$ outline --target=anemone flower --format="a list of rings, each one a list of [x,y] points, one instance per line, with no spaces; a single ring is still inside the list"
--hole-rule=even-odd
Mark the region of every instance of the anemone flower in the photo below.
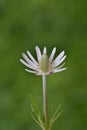
[[[31,51],[27,51],[27,54],[22,53],[23,59],[20,59],[20,60],[27,68],[25,69],[26,71],[40,76],[41,75],[42,75],[43,87],[43,103],[44,117],[45,121],[44,119],[44,123],[40,123],[43,122],[39,120],[41,119],[38,119],[38,115],[36,120],[36,118],[33,119],[37,122],[36,123],[40,125],[43,130],[51,130],[51,127],[49,126],[52,126],[52,121],[49,121],[48,113],[48,109],[47,94],[46,79],[46,75],[48,75],[59,72],[66,70],[66,68],[63,68],[64,64],[65,63],[63,63],[66,57],[65,52],[63,51],[55,58],[54,58],[56,51],[56,47],[54,47],[51,53],[49,58],[48,59],[47,50],[45,46],[43,49],[43,54],[41,54],[41,52],[38,46],[36,46],[36,50],[37,60],[34,58],[30,52]],[[59,114],[58,112],[58,115],[52,120],[55,120]],[[46,125],[43,125],[44,124]]]
[[[48,75],[54,73],[60,72],[66,70],[66,68],[62,68],[64,64],[62,64],[64,61],[66,57],[67,56],[63,54],[66,52],[62,51],[54,60],[54,56],[56,51],[56,47],[54,47],[49,58],[48,59],[46,47],[44,47],[43,52],[43,54],[41,54],[41,52],[38,46],[36,46],[37,61],[34,57],[33,57],[29,51],[27,51],[27,55],[23,53],[22,52],[23,59],[20,59],[20,60],[27,68],[28,69],[24,69],[28,72],[33,73],[37,75],[41,75],[45,74]]]

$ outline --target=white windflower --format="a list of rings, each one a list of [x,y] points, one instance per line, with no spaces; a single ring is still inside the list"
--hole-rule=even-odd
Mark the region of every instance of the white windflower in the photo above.
[[[27,68],[28,69],[24,69],[28,72],[33,73],[37,75],[44,75],[42,74],[48,75],[54,73],[60,72],[66,70],[66,68],[62,68],[64,64],[62,64],[64,61],[66,57],[65,53],[63,50],[54,60],[54,56],[56,51],[56,47],[54,47],[49,58],[48,59],[46,47],[44,47],[43,52],[43,54],[41,54],[41,52],[38,46],[36,46],[37,61],[36,59],[35,61],[35,59],[28,50],[27,53],[27,55],[23,53],[22,52],[23,59],[20,59],[20,60]]]

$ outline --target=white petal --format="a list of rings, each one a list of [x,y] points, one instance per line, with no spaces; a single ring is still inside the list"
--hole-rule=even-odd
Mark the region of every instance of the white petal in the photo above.
[[[54,48],[53,49],[49,58],[49,60],[51,63],[53,59],[56,51],[56,47]]]
[[[65,63],[63,63],[63,64],[56,68],[54,69],[59,69],[63,67]]]
[[[33,70],[39,70],[34,67],[25,62],[24,60],[20,59],[20,63],[21,62],[27,67]]]
[[[57,67],[59,65],[65,60],[66,56],[66,54],[63,58],[62,56],[62,59],[58,60],[60,59],[56,59],[54,62],[53,60],[53,67]]]
[[[55,73],[60,72],[66,70],[68,68],[62,68],[60,69],[55,70],[57,69],[55,69],[51,72]]]
[[[53,62],[58,62],[64,55],[64,51],[62,51],[55,59]]]
[[[30,69],[25,69],[25,71],[36,74],[38,72],[30,70],[28,70]]]
[[[23,58],[25,59],[28,64],[36,68],[37,68],[37,65],[32,62],[27,56],[27,54],[26,56],[23,52],[22,54]]]
[[[22,55],[24,59],[25,59],[28,64],[29,59],[23,52]]]
[[[41,76],[42,74],[38,72],[37,74],[36,72],[36,75]]]
[[[32,70],[25,69],[25,71],[35,74],[39,76],[42,75],[42,74],[36,71],[32,71]]]
[[[38,61],[42,60],[41,59],[41,52],[38,46],[36,46],[36,52]]]
[[[27,51],[27,53],[31,60],[37,65],[38,65],[37,61],[36,61],[29,51]]]
[[[46,46],[45,48],[44,46],[43,53],[43,54],[47,54]]]

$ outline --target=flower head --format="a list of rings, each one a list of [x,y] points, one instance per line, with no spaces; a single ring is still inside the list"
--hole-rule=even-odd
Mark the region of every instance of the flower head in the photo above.
[[[22,52],[23,59],[20,59],[20,60],[27,68],[28,69],[24,69],[28,72],[33,73],[37,75],[41,75],[45,74],[48,75],[54,73],[60,72],[66,70],[66,68],[62,68],[64,64],[62,64],[64,61],[66,57],[65,53],[63,50],[54,60],[54,56],[56,52],[56,47],[54,47],[49,58],[48,59],[46,47],[44,47],[43,52],[43,54],[41,54],[41,52],[38,46],[36,46],[36,50],[37,60],[33,57],[29,51],[27,51],[27,55],[23,53]]]

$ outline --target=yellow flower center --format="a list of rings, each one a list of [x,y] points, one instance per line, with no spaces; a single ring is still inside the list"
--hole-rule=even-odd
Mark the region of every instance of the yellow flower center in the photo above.
[[[45,54],[43,54],[41,58],[41,59],[40,65],[41,71],[46,72],[48,71],[48,62],[49,64],[48,60],[48,56]]]

